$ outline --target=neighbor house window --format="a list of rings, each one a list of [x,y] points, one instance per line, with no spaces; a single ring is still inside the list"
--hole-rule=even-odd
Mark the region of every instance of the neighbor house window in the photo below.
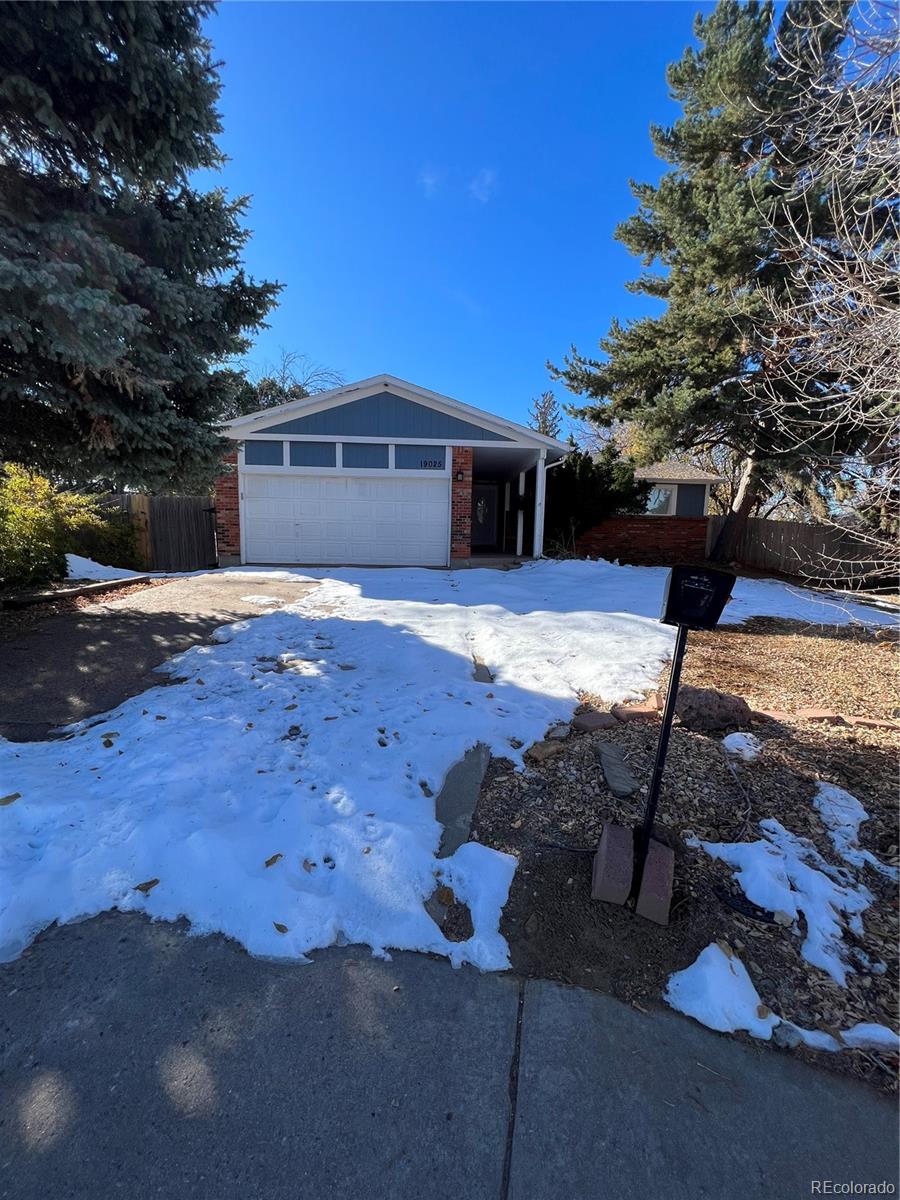
[[[244,444],[244,463],[248,466],[283,466],[283,441],[253,440],[247,440]]]
[[[395,469],[410,470],[433,470],[444,471],[446,463],[446,450],[445,446],[397,444],[395,448]]]
[[[646,512],[651,515],[667,515],[672,511],[675,488],[671,486],[657,484],[653,486],[648,498]]]
[[[344,468],[364,468],[387,469],[389,464],[389,449],[387,444],[377,443],[356,443],[344,442],[342,450],[342,460]]]

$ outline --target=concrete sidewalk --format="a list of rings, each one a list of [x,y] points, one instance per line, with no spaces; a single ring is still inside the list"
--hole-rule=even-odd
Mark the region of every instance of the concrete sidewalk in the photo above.
[[[296,1200],[307,1197],[418,1200],[422,1197],[639,1200],[790,1200],[809,1195],[811,1179],[896,1183],[897,1135],[893,1103],[862,1086],[807,1067],[782,1053],[737,1043],[666,1011],[645,1015],[606,997],[562,986],[450,968],[446,962],[405,953],[384,964],[357,947],[319,952],[309,966],[290,966],[253,959],[223,937],[189,938],[180,927],[110,912],[78,926],[50,930],[20,960],[0,967],[0,1196],[8,1200],[100,1200],[121,1194],[131,1200]]]

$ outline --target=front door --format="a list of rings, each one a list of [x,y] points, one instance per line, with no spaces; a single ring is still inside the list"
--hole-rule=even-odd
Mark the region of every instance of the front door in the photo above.
[[[498,541],[498,509],[499,485],[495,483],[474,483],[472,494],[472,512],[471,543],[473,548],[496,548]]]

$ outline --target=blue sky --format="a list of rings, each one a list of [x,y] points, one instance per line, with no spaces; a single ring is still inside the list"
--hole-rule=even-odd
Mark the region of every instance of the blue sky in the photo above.
[[[329,3],[248,3],[232,0],[221,5],[206,27],[223,64],[223,148],[231,160],[218,178],[231,192],[253,194],[246,262],[251,274],[286,284],[280,304],[247,360],[256,370],[277,359],[281,348],[305,353],[354,379],[385,371],[524,422],[530,398],[549,386],[545,360],[560,360],[571,342],[590,353],[614,316],[625,319],[650,311],[653,302],[628,294],[623,284],[638,273],[638,264],[612,237],[614,226],[634,210],[627,179],[656,180],[661,170],[649,144],[648,125],[672,121],[678,110],[668,97],[664,69],[689,44],[696,3]]]

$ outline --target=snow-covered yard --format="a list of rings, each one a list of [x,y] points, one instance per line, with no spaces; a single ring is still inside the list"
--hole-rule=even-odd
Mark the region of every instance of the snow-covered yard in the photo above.
[[[400,948],[432,951],[491,970],[507,966],[507,949],[498,927],[516,859],[473,842],[446,859],[436,858],[440,835],[433,799],[451,765],[478,741],[520,764],[523,749],[572,713],[582,691],[616,702],[651,689],[672,648],[674,631],[656,621],[666,571],[587,562],[540,562],[515,571],[350,570],[327,572],[245,570],[247,589],[263,615],[219,630],[212,645],[195,647],[166,665],[171,681],[69,731],[64,740],[25,744],[0,741],[0,959],[13,959],[50,923],[76,920],[112,908],[140,910],[160,919],[188,918],[195,933],[222,931],[255,954],[300,959],[311,949],[346,942],[367,943],[377,954]],[[741,579],[725,619],[736,623],[752,615],[783,616],[831,624],[888,622],[888,614],[835,602],[776,582]],[[438,882],[448,884],[471,911],[474,933],[464,942],[448,941],[423,907]],[[266,580],[321,579],[317,589],[292,605],[268,600]],[[474,658],[489,666],[493,684],[473,680]]]

